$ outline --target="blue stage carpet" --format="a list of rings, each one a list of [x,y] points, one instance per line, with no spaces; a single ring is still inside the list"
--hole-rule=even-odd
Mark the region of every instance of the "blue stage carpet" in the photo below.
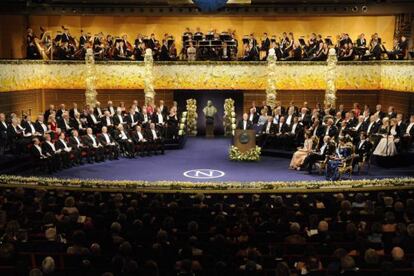
[[[236,162],[228,160],[228,149],[231,143],[230,139],[225,138],[207,139],[200,137],[189,138],[184,149],[168,151],[163,155],[132,159],[122,159],[115,161],[107,161],[103,163],[89,164],[64,170],[54,174],[55,177],[68,178],[96,179],[115,180],[140,180],[155,181],[170,180],[198,182],[204,181],[306,181],[325,180],[323,176],[317,175],[309,175],[305,172],[301,172],[288,170],[290,159],[263,156],[259,162]],[[368,179],[395,177],[414,176],[414,166],[408,167],[387,169],[371,166],[369,174],[360,176],[354,174],[353,179],[370,178]],[[184,172],[198,169],[209,169],[218,170],[224,172],[223,176],[212,179],[201,179],[191,178],[184,176]],[[202,173],[198,176],[205,176]]]

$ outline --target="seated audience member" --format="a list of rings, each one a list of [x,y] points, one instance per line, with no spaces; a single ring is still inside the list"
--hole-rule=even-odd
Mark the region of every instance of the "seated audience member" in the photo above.
[[[308,171],[309,174],[313,173],[312,172],[313,165],[318,161],[323,161],[327,159],[327,157],[333,154],[335,150],[335,146],[334,142],[332,142],[330,137],[326,135],[323,139],[323,145],[316,151],[312,151],[305,159],[303,163],[302,167],[307,167]]]
[[[114,125],[114,126],[118,127],[119,125],[123,125],[125,127],[127,123],[125,120],[123,113],[122,115],[122,110],[119,106],[116,110],[116,114],[112,117]]]
[[[135,125],[135,130],[132,135],[132,139],[135,145],[135,149],[137,153],[139,153],[142,158],[145,154],[148,155],[150,154],[148,148],[148,141],[145,137],[143,132],[141,126],[137,125],[136,127]]]
[[[273,118],[272,116],[268,116],[267,118],[267,122],[263,125],[261,130],[260,135],[258,138],[257,144],[261,147],[263,148],[267,147],[271,147],[273,144],[273,140],[276,130],[276,126],[273,122]]]
[[[33,145],[31,149],[31,154],[33,157],[36,163],[40,165],[41,166],[45,166],[49,173],[53,172],[54,170],[53,163],[51,163],[51,159],[53,158],[48,158],[51,156],[46,155],[41,146],[39,138],[35,137],[34,139],[33,137]]]
[[[42,145],[42,148],[44,155],[48,156],[52,162],[53,166],[52,171],[58,170],[62,168],[62,166],[67,166],[67,163],[63,164],[63,160],[62,161],[61,154],[62,150],[58,149],[56,149],[55,145],[51,138],[51,134],[45,134],[45,140]],[[67,161],[66,158],[64,161]]]
[[[79,136],[79,134],[77,130],[75,128],[73,131],[72,129],[72,134],[69,138],[69,145],[70,145],[75,156],[78,157],[77,161],[79,165],[82,165],[83,164],[82,157],[82,152],[86,152],[85,153],[89,161],[90,159],[90,151],[88,146],[82,143],[82,139]]]
[[[382,125],[379,130],[378,133],[380,137],[381,137],[379,142],[375,148],[373,155],[385,157],[388,157],[397,155],[397,148],[395,143],[395,139],[393,135],[390,135],[390,128],[389,124],[390,124],[388,117],[384,117],[382,121]]]
[[[7,136],[8,125],[6,121],[6,118],[4,113],[0,113],[0,155],[3,155],[8,147],[8,134]]]
[[[237,126],[237,130],[238,129],[244,130],[253,129],[253,125],[252,121],[249,120],[249,116],[246,112],[245,114],[244,112],[242,120],[239,121]]]
[[[105,152],[106,157],[110,160],[117,160],[119,157],[119,146],[116,142],[112,136],[108,131],[107,127],[103,126],[101,130],[101,133],[99,137],[99,141],[103,146],[105,150],[104,152]],[[105,111],[105,113],[107,112],[109,111]]]
[[[72,150],[72,149],[66,140],[66,136],[64,132],[60,133],[59,138],[55,143],[56,148],[57,150],[61,150],[61,156],[64,167],[68,168],[72,165],[72,161],[71,159],[72,155],[79,154],[79,152],[77,151]],[[79,160],[80,156],[78,156],[80,155],[74,156],[74,162],[79,164]]]
[[[339,142],[334,154],[328,157],[330,159],[327,161],[326,172],[326,179],[331,181],[338,180],[339,178],[339,166],[340,166],[345,163],[349,161],[348,160],[352,158],[352,151],[353,145],[349,143],[346,142],[346,139],[347,138],[343,137],[339,139]]]
[[[156,129],[155,123],[150,123],[149,128],[146,135],[148,143],[149,143],[149,149],[155,154],[157,154],[157,151],[160,151],[161,154],[164,154],[164,142],[160,132]]]
[[[47,125],[44,123],[43,119],[43,115],[39,115],[34,125],[35,127],[36,132],[39,133],[42,138],[44,134],[49,133],[50,133],[50,130],[49,130]]]
[[[307,132],[305,135],[305,139],[303,148],[298,148],[298,149],[293,155],[289,168],[297,170],[300,170],[303,165],[304,161],[306,158],[312,151],[315,145],[315,141],[314,137],[312,137],[311,133]]]
[[[102,145],[98,140],[96,136],[93,133],[92,127],[88,127],[86,131],[86,135],[83,136],[83,143],[88,149],[89,153],[87,157],[89,163],[93,162],[92,161],[92,157],[94,158],[95,162],[103,162],[104,160],[104,149]]]
[[[135,156],[134,143],[127,132],[124,129],[123,125],[119,124],[115,133],[115,139],[120,146],[121,151],[126,157],[130,158],[134,158]]]
[[[72,119],[70,120],[70,124],[71,128],[78,131],[81,135],[85,135],[87,126],[86,128],[85,120],[82,120],[80,116],[80,113],[76,113]]]
[[[360,134],[358,143],[355,146],[355,150],[353,162],[353,166],[354,166],[365,160],[363,159],[369,158],[372,149],[372,145],[367,136],[365,132],[361,132]]]

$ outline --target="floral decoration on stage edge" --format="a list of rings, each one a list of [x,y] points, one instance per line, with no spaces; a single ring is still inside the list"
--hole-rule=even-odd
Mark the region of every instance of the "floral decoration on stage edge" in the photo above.
[[[261,151],[261,147],[257,146],[245,152],[241,152],[236,146],[232,145],[229,150],[229,156],[230,160],[239,161],[256,161],[260,160]]]
[[[320,189],[337,190],[348,190],[353,188],[366,189],[381,189],[388,188],[395,189],[404,188],[412,189],[414,186],[414,178],[363,179],[359,180],[321,181],[300,181],[284,182],[280,181],[268,182],[196,182],[174,181],[142,181],[120,180],[116,181],[92,179],[65,179],[46,177],[28,177],[8,175],[0,175],[0,185],[8,187],[42,188],[61,189],[98,190],[98,189],[131,192],[151,192],[168,191],[175,192],[179,191],[188,192],[204,191],[215,192],[219,192],[223,191],[230,192],[240,192],[244,193],[255,192],[294,192],[300,190],[304,192],[313,190],[320,191]]]

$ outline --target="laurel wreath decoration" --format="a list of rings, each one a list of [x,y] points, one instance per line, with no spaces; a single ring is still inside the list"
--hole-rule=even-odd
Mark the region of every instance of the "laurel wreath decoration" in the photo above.
[[[198,116],[197,111],[197,101],[194,99],[187,99],[186,103],[187,103],[186,107],[187,111],[187,127],[188,135],[192,136],[196,136],[197,134],[197,120]]]
[[[232,145],[229,150],[229,156],[230,160],[237,161],[259,161],[260,159],[261,151],[261,147],[257,146],[245,152],[241,152],[236,146]]]
[[[234,135],[234,131],[236,128],[236,115],[235,111],[234,100],[230,98],[224,100],[224,109],[223,124],[225,135],[225,136],[229,136]]]

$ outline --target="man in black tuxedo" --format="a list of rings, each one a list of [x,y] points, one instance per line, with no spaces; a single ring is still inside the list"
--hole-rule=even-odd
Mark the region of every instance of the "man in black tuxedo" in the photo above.
[[[119,146],[115,141],[114,139],[108,131],[108,128],[105,126],[103,126],[101,131],[101,135],[98,136],[99,141],[103,146],[105,150],[105,154],[109,159],[110,160],[116,159],[116,161],[119,157]],[[108,113],[110,112],[108,111],[104,111]]]
[[[150,123],[149,128],[147,131],[145,136],[147,141],[148,141],[150,148],[154,153],[155,154],[157,154],[157,151],[160,151],[161,154],[164,154],[164,142],[160,132],[156,129],[156,127],[155,123]]]
[[[267,52],[266,53],[266,54],[264,58],[262,59],[265,60],[266,60],[270,46],[270,40],[267,33],[266,32],[262,35],[264,35],[261,45],[261,51]]]
[[[121,108],[118,107],[116,110],[116,114],[112,116],[113,122],[115,127],[118,127],[120,125],[126,126],[127,124],[127,123],[123,114]]]
[[[87,119],[88,127],[92,129],[93,131],[93,133],[97,133],[101,128],[101,123],[100,118],[95,115],[94,110],[93,108],[90,108],[88,112]]]
[[[268,117],[269,116],[270,116],[272,112],[271,106],[267,104],[267,102],[266,101],[262,101],[262,105],[258,111],[259,114],[261,114],[262,110],[266,107]]]
[[[68,168],[72,165],[71,156],[73,152],[72,153],[72,149],[68,144],[65,139],[66,137],[64,132],[61,132],[59,136],[59,138],[55,143],[56,150],[60,150],[60,153],[62,161],[64,168]],[[79,162],[79,156],[74,156],[74,162],[77,163]]]
[[[109,111],[110,115],[113,116],[114,116],[116,112],[116,108],[114,106],[112,101],[108,101],[107,104],[107,106],[106,110]]]
[[[104,128],[105,126],[109,132],[109,133],[113,135],[114,131],[114,123],[109,111],[107,109],[104,113],[104,115],[101,119],[101,124]]]
[[[238,122],[237,129],[245,130],[252,129],[253,129],[253,123],[249,120],[249,116],[246,112],[245,114],[244,112],[242,120]]]
[[[87,158],[88,159],[88,163],[92,163],[92,159],[90,158],[93,156],[96,162],[103,162],[104,160],[104,150],[103,146],[99,142],[97,138],[93,133],[93,132],[92,128],[88,127],[86,131],[86,135],[83,136],[83,144],[85,144],[88,148],[90,153]]]
[[[395,111],[395,110],[394,106],[389,106],[388,111],[389,112],[385,115],[390,118],[388,119],[396,118],[397,114]]]
[[[3,155],[6,150],[8,143],[8,137],[7,132],[8,126],[6,122],[6,118],[4,113],[0,113],[0,155]]]
[[[378,104],[377,106],[376,104],[376,112],[373,114],[376,114],[381,121],[386,115],[386,113],[382,111],[382,105]]]
[[[77,102],[76,104],[74,101],[73,106],[69,111],[69,117],[71,118],[75,118],[75,116],[78,112],[79,113]]]
[[[288,148],[294,149],[303,144],[304,140],[304,129],[303,125],[299,121],[297,116],[294,116],[292,122],[292,123],[287,134],[287,142],[286,144]]]
[[[47,125],[48,124],[45,124],[43,120],[45,118],[41,115],[39,115],[34,125],[35,127],[36,132],[40,133],[42,136],[42,138],[45,133],[49,133],[50,131]]]
[[[33,137],[33,145],[31,149],[31,154],[34,159],[34,162],[38,163],[41,167],[46,166],[46,168],[49,173],[53,173],[55,164],[52,162],[52,158],[46,155],[41,146],[39,138],[35,137],[34,139]]]
[[[145,138],[144,133],[145,132],[142,132],[141,126],[137,125],[135,128],[135,130],[132,134],[132,139],[135,145],[135,149],[137,153],[139,153],[142,158],[145,154],[148,155],[149,155],[148,144],[148,140]]]
[[[51,113],[55,112],[55,107],[52,103],[49,107],[49,109],[44,112],[44,122],[48,122],[49,117]]]
[[[161,113],[165,118],[168,115],[169,111],[168,107],[166,105],[165,107],[164,100],[160,100],[159,103],[159,107],[161,111]]]
[[[69,137],[69,144],[73,151],[75,156],[79,157],[78,161],[79,165],[82,165],[83,164],[82,157],[82,152],[85,152],[87,159],[90,160],[90,151],[88,147],[84,144],[83,144],[82,140],[79,136],[79,134],[77,130],[75,129],[73,130],[72,131],[72,135],[73,136]]]
[[[102,118],[103,116],[103,110],[101,109],[101,105],[99,101],[97,101],[95,105],[94,112],[95,116],[98,118]]]
[[[60,107],[60,109],[56,111],[56,119],[57,119],[61,118],[63,114],[66,110],[65,108],[65,104],[61,104]]]
[[[299,120],[305,128],[307,128],[311,126],[312,122],[311,117],[308,113],[308,109],[306,107],[302,107],[298,118]]]
[[[407,126],[403,132],[402,130],[402,145],[403,149],[408,150],[409,148],[412,144],[414,140],[414,115],[410,115],[410,120]]]
[[[278,148],[286,148],[286,144],[287,134],[289,131],[289,126],[285,123],[286,120],[284,116],[282,116],[279,121],[280,122],[276,125],[275,138],[276,139],[275,143]]]
[[[143,107],[142,112],[140,119],[140,123],[143,128],[146,129],[149,125],[151,122],[152,116],[147,112],[147,108],[145,107]]]
[[[129,114],[125,116],[125,120],[127,124],[130,129],[134,129],[137,124],[138,126],[139,122],[139,118],[134,109],[132,108],[131,107]]]
[[[367,135],[370,136],[378,133],[379,130],[381,126],[381,121],[377,114],[376,116],[376,114],[370,116],[370,121],[367,127]]]
[[[268,116],[267,121],[263,126],[260,133],[261,134],[258,138],[257,143],[259,146],[263,148],[268,147],[272,147],[274,137],[275,137],[276,130],[276,126],[273,122],[273,118],[272,116]]]
[[[257,110],[255,108],[251,108],[250,111],[248,118],[249,121],[253,124],[257,124],[259,117],[258,113],[257,115]]]
[[[135,156],[134,143],[127,132],[124,129],[123,125],[119,124],[116,132],[115,133],[115,138],[117,142],[120,146],[121,148],[121,152],[122,152],[129,158],[134,158]]]
[[[70,119],[70,126],[72,129],[73,130],[71,131],[76,130],[82,135],[86,134],[86,126],[83,121],[86,119],[80,119],[80,114],[78,113],[74,115],[76,116],[75,117]]]
[[[62,166],[62,161],[60,153],[61,153],[61,150],[56,149],[55,145],[52,140],[50,134],[45,134],[44,138],[45,140],[42,145],[42,150],[44,155],[48,156],[48,158],[50,158],[52,166],[51,169],[52,171],[56,171],[60,169]]]
[[[359,141],[355,146],[355,153],[352,166],[354,167],[354,166],[360,162],[361,162],[371,154],[372,146],[371,142],[370,142],[366,133],[365,132],[361,132],[359,136]]]
[[[310,173],[311,175],[313,166],[317,161],[321,161],[325,160],[328,156],[332,155],[335,151],[335,144],[331,141],[331,137],[327,136],[325,136],[323,140],[323,144],[319,149],[318,151],[315,151],[309,154],[305,159],[302,167],[305,168],[307,167],[309,175]]]
[[[70,120],[68,112],[64,112],[61,117],[62,118],[58,119],[58,126],[62,131],[64,133],[69,136],[71,132],[72,128],[70,125]]]
[[[34,125],[31,121],[31,116],[29,115],[27,115],[25,119],[21,123],[22,128],[23,126],[24,132],[24,136],[27,137],[35,137],[35,136],[39,137],[42,135],[38,132],[37,132]],[[30,139],[29,142],[30,144]]]
[[[334,138],[336,137],[338,133],[338,129],[337,128],[334,124],[334,122],[332,118],[329,118],[326,123],[326,124],[324,128],[323,134],[324,136],[328,136],[332,138]]]

